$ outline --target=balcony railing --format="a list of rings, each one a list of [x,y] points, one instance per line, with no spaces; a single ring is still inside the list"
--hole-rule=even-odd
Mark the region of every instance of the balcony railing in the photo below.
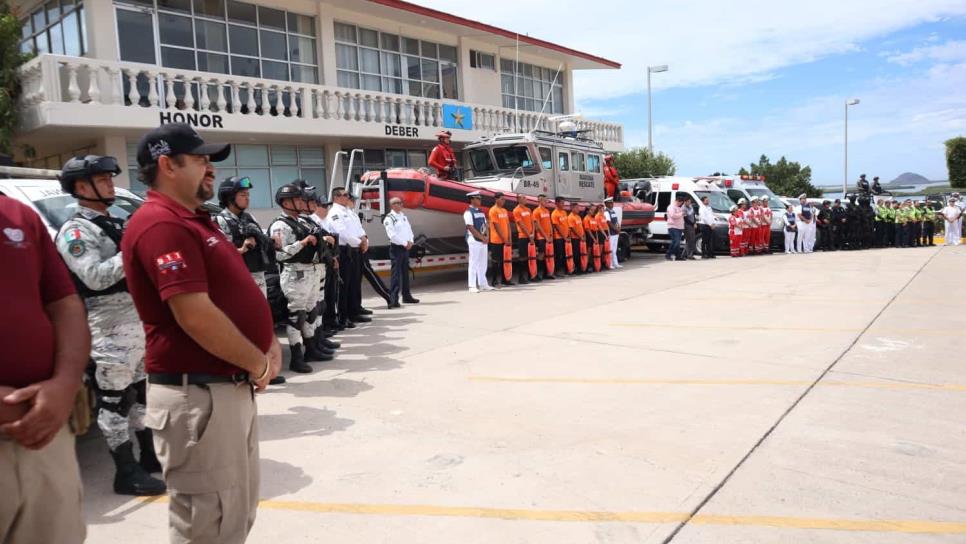
[[[173,120],[194,113],[215,113],[226,116],[284,117],[300,123],[322,120],[350,123],[394,124],[419,127],[443,128],[443,107],[445,101],[328,86],[167,68],[142,64],[44,54],[28,62],[21,68],[22,106],[29,107],[48,102],[75,104],[79,107],[96,106],[147,108],[171,112]],[[485,135],[536,130],[554,131],[554,127],[549,115],[490,106],[455,103],[472,109],[472,131]],[[577,128],[609,148],[623,148],[623,126],[616,124],[578,119]]]

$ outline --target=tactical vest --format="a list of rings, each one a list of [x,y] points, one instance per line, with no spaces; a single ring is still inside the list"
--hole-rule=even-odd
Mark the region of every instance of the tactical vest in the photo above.
[[[236,217],[227,213],[221,214],[222,219],[224,219],[229,228],[232,243],[236,248],[240,248],[247,237],[241,232],[241,222],[255,224],[254,220],[246,212],[242,212],[240,216]],[[247,251],[241,255],[247,267],[250,272],[264,272],[266,268],[264,260],[260,254],[256,251]],[[255,242],[261,244],[260,239]]]
[[[486,238],[487,233],[487,223],[486,216],[480,209],[472,207],[467,208],[470,211],[473,222],[473,227]],[[467,241],[476,240],[471,233],[467,230],[465,237]]]
[[[811,206],[809,205],[807,206],[802,206],[802,214],[804,219],[807,220],[811,220],[812,216]]]
[[[318,253],[316,246],[307,245],[292,257],[284,261],[280,261],[280,264],[284,265],[297,263],[302,264],[313,264]],[[283,222],[289,226],[293,232],[297,240],[302,240],[312,234],[311,230],[299,221],[291,217],[285,215],[275,220],[272,225],[279,221]],[[317,243],[324,243],[321,239]]]
[[[607,215],[608,227],[609,235],[613,236],[619,234],[619,229],[615,228],[615,226],[617,223],[617,215],[615,210],[611,209],[605,209],[605,214]]]
[[[78,213],[74,215],[74,219],[82,219],[90,222],[99,227],[104,234],[115,244],[118,252],[120,251],[124,225],[123,220],[99,214],[93,218],[86,217]],[[110,295],[122,292],[127,292],[128,290],[125,277],[114,284],[102,290],[97,291],[90,288],[75,274],[71,271],[71,275],[78,293],[83,299]]]
[[[795,226],[796,222],[796,216],[794,212],[790,212],[785,214],[787,221],[788,219],[788,224],[785,230],[791,233],[791,227]]]

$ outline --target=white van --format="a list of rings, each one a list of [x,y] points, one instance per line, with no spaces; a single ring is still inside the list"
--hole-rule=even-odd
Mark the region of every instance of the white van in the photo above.
[[[671,244],[667,226],[667,209],[680,193],[690,197],[696,207],[704,196],[710,197],[710,204],[715,213],[716,223],[714,228],[715,248],[720,252],[728,252],[728,222],[727,218],[730,213],[730,207],[734,204],[722,190],[712,182],[689,177],[677,176],[669,176],[644,180],[624,180],[630,182],[649,181],[650,187],[644,201],[655,205],[655,214],[653,222],[649,225],[648,248],[653,251],[658,251]],[[700,249],[702,242],[699,237],[698,248]]]

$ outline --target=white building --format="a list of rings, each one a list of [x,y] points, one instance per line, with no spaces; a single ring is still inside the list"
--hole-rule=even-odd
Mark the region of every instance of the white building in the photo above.
[[[24,22],[23,49],[39,54],[22,68],[21,128],[14,160],[25,165],[58,169],[71,154],[94,153],[126,157],[130,168],[117,182],[138,192],[145,188],[136,178],[134,148],[142,133],[164,122],[191,122],[206,139],[231,142],[235,150],[228,161],[219,164],[219,180],[230,175],[248,175],[255,184],[252,206],[269,215],[275,188],[299,177],[325,189],[329,178],[344,179],[345,160],[337,155],[341,150],[364,149],[364,160],[353,170],[424,166],[438,130],[451,129],[456,148],[480,137],[510,131],[553,128],[548,116],[574,112],[572,71],[582,69],[619,69],[615,62],[450,14],[396,0],[53,0],[45,2],[14,0],[11,5]],[[623,150],[623,128],[616,124],[581,119],[578,124],[611,151]]]

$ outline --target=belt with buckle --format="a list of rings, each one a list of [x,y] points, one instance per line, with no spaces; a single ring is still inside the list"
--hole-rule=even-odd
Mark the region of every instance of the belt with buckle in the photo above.
[[[148,383],[159,385],[179,386],[180,385],[201,385],[219,383],[234,383],[236,384],[249,382],[249,375],[246,371],[230,375],[217,375],[197,373],[152,373],[147,376]]]

